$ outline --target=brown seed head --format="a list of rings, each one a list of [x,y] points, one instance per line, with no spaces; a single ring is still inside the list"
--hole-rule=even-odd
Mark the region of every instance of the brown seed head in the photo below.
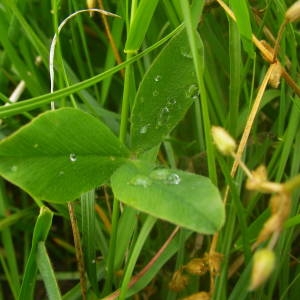
[[[203,275],[209,270],[209,266],[206,258],[194,258],[185,265],[184,268],[188,273],[195,275],[199,275],[199,276]]]
[[[183,275],[181,270],[177,270],[173,275],[173,276],[170,282],[169,283],[169,289],[170,289],[176,292],[183,291],[181,290],[185,289],[188,283],[188,277],[185,275]]]

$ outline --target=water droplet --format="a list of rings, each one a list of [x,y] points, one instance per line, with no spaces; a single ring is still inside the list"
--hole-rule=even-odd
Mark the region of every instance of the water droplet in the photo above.
[[[18,169],[19,168],[15,165],[14,164],[11,168],[12,173],[13,172],[16,172]]]
[[[150,128],[150,123],[147,123],[147,124],[141,127],[139,133],[142,134],[146,134],[148,130],[149,126]]]
[[[176,103],[176,98],[170,97],[167,99],[167,105],[170,106],[174,106]]]
[[[152,94],[153,94],[154,98],[155,97],[159,95],[159,91],[155,89]]]
[[[199,94],[199,90],[197,85],[196,84],[192,84],[187,88],[186,92],[186,96],[187,98],[191,98],[195,99],[198,98]]]
[[[168,175],[166,182],[168,184],[178,185],[180,183],[181,179],[179,175],[175,173],[172,173]]]
[[[192,58],[192,54],[190,48],[187,46],[183,47],[181,47],[180,50],[181,55],[185,57],[190,59]]]
[[[64,171],[59,171],[59,176],[63,176],[64,175]]]
[[[155,82],[159,82],[161,80],[162,76],[160,75],[156,75],[154,78],[154,79]]]
[[[167,107],[163,107],[160,111],[157,122],[156,126],[158,127],[156,128],[164,126],[168,121],[170,116],[169,115],[169,108]]]
[[[94,259],[90,262],[93,264],[97,263],[96,262],[96,260]]]
[[[33,145],[34,148],[38,148],[39,147],[39,143],[38,145],[37,143]]]
[[[167,169],[156,169],[152,171],[149,176],[151,176],[149,177],[155,180],[163,181],[167,180],[168,176],[170,175],[170,171]]]
[[[112,156],[110,156],[110,160],[113,161],[117,160],[116,159],[116,157]]]
[[[140,186],[145,188],[150,186],[152,184],[152,180],[148,177],[144,175],[138,175],[136,176],[131,179],[129,183],[132,185],[136,186]]]
[[[69,157],[69,158],[71,162],[75,162],[77,159],[76,154],[72,153],[71,153]]]

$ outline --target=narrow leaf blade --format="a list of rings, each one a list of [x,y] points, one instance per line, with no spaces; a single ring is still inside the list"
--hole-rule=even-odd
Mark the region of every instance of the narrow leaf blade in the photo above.
[[[250,17],[247,4],[245,0],[231,0],[230,3],[232,9],[235,14],[238,28],[242,37],[242,40],[245,51],[248,53],[251,58],[253,58],[255,53],[254,48],[252,42],[252,31]]]
[[[125,53],[134,53],[138,51],[141,45],[145,38],[145,36],[158,3],[158,0],[153,0],[151,1],[145,0],[140,1],[140,2],[132,23],[130,29],[126,43],[125,48]],[[140,25],[143,24],[143,26]]]

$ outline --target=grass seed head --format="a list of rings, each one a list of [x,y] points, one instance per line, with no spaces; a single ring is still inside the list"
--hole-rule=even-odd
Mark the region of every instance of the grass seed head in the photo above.
[[[253,258],[253,265],[249,290],[252,291],[256,289],[264,283],[270,276],[274,269],[276,260],[274,252],[269,249],[265,248],[256,251]]]
[[[275,62],[275,66],[270,76],[269,80],[269,84],[274,88],[278,88],[278,86],[279,86],[282,73],[282,68],[281,64],[277,61]]]
[[[221,127],[215,126],[213,126],[211,130],[212,136],[215,144],[217,148],[222,154],[226,155],[230,155],[235,152],[236,147],[236,143],[234,139],[228,134],[226,130]]]
[[[285,18],[286,22],[292,22],[296,21],[300,19],[300,0],[297,0],[293,5],[289,7],[285,14]]]

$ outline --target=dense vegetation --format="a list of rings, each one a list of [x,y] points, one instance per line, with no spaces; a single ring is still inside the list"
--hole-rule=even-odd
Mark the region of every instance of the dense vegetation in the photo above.
[[[299,232],[300,140],[299,33],[300,2],[285,0],[228,1],[172,0],[24,1],[0,0],[0,119],[0,240],[0,299],[187,299],[298,299],[300,271],[299,262]]]

